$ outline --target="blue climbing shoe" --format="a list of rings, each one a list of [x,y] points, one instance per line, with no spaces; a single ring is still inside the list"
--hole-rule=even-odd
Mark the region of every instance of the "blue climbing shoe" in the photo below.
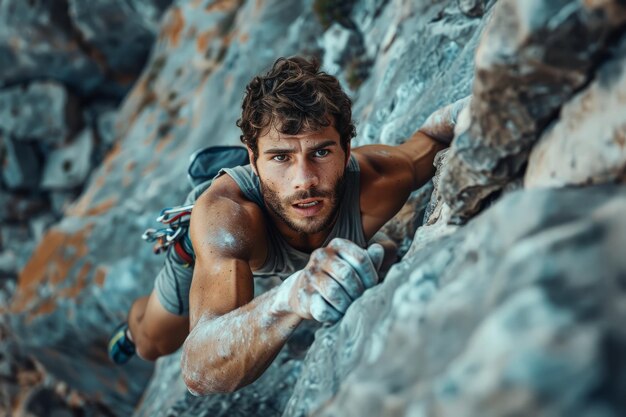
[[[127,335],[128,325],[125,321],[117,327],[110,338],[108,345],[108,354],[112,362],[118,365],[122,365],[129,361],[131,357],[135,354],[135,345]]]

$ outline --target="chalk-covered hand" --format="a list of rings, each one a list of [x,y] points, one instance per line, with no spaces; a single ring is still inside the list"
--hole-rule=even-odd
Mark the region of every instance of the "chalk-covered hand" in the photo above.
[[[277,298],[283,299],[283,305],[290,311],[305,319],[313,319],[319,322],[335,322],[341,318],[351,303],[367,289],[377,284],[379,280],[378,271],[382,263],[384,255],[384,248],[379,244],[373,244],[366,250],[352,242],[344,239],[336,238],[331,241],[327,247],[317,249],[313,252],[307,265],[304,269],[293,274],[283,282],[278,290]]]
[[[456,126],[459,121],[460,114],[465,108],[469,108],[471,102],[472,96],[468,96],[437,110],[430,115],[419,129],[419,131],[444,144],[449,144],[454,139]]]

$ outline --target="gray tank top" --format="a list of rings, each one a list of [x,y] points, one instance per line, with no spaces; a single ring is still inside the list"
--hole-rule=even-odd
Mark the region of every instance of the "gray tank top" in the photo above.
[[[358,163],[355,157],[351,155],[345,175],[346,184],[343,195],[340,200],[338,218],[333,228],[322,246],[326,246],[334,237],[347,239],[362,247],[367,246],[363,231],[360,210],[360,171]],[[309,259],[310,254],[297,250],[288,244],[271,221],[268,220],[268,252],[266,260],[262,267],[252,272],[255,277],[264,277],[277,276],[284,278],[305,267]],[[266,212],[265,204],[261,192],[258,178],[249,165],[232,168],[227,168],[220,171],[219,176],[225,173],[232,177],[247,198],[261,207]]]

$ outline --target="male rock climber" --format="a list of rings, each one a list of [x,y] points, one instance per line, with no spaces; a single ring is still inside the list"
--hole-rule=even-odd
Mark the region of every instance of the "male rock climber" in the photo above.
[[[354,300],[379,282],[379,271],[384,261],[393,260],[394,254],[372,240],[379,229],[401,209],[410,193],[426,183],[434,174],[433,161],[437,152],[445,148],[452,138],[456,116],[468,100],[462,100],[437,112],[407,141],[398,146],[370,145],[351,149],[350,141],[355,135],[350,100],[334,77],[320,71],[318,64],[299,57],[278,59],[268,73],[254,78],[247,87],[238,124],[242,131],[241,139],[248,149],[252,164],[223,171],[197,199],[191,217],[190,234],[196,260],[191,276],[179,282],[176,273],[159,273],[152,295],[135,301],[129,315],[129,328],[122,327],[110,345],[126,360],[136,348],[140,357],[151,359],[173,352],[183,344],[182,373],[189,390],[198,395],[235,390],[252,382],[262,374],[300,322],[310,319],[332,323],[340,319]],[[253,276],[283,276],[283,283],[255,298]]]

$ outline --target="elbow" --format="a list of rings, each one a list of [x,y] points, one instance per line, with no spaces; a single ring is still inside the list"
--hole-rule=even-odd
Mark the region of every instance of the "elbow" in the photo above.
[[[195,396],[205,396],[213,394],[227,394],[235,392],[243,386],[237,383],[230,382],[225,379],[221,380],[215,378],[211,375],[208,375],[204,372],[197,374],[190,373],[184,370],[183,370],[182,374],[185,385],[190,393]]]
[[[193,354],[184,349],[181,360],[181,374],[188,391],[195,396],[205,396],[213,394],[219,394],[232,393],[246,385],[240,378],[233,377],[221,367],[215,364],[211,365],[204,362],[193,360]]]

